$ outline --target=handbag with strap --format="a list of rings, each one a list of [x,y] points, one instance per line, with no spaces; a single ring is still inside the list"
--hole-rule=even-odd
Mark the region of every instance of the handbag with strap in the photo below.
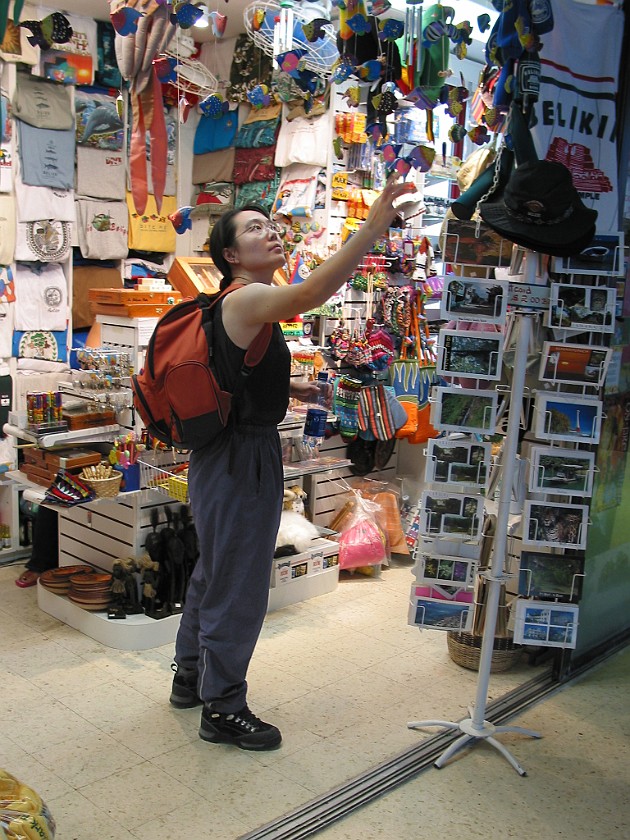
[[[411,302],[411,314],[409,328],[402,345],[400,358],[394,362],[390,370],[390,381],[394,388],[397,398],[407,413],[407,421],[396,433],[396,437],[405,438],[411,443],[422,443],[441,434],[430,424],[430,406],[429,402],[430,388],[434,384],[435,370],[435,357],[428,344],[428,328],[425,321],[424,339],[420,334],[417,299]]]

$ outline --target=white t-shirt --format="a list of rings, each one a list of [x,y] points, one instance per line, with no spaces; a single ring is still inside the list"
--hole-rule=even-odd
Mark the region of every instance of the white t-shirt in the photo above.
[[[15,277],[15,330],[22,331],[42,330],[57,331],[66,330],[68,316],[67,283],[62,267],[56,263],[41,265],[27,263],[16,264]]]
[[[331,140],[331,127],[332,111],[330,108],[325,114],[310,119],[299,117],[291,121],[282,120],[277,142],[274,162],[276,167],[283,168],[293,163],[308,164],[321,167],[325,167],[327,163],[328,150]]]
[[[16,231],[15,259],[25,261],[57,262],[66,259],[70,252],[72,241],[72,225],[68,222],[62,222],[51,219],[45,219],[40,221],[17,223]]]
[[[23,183],[18,170],[15,174],[15,189],[17,209],[17,222],[24,222],[39,221],[43,219],[52,219],[60,221],[75,222],[74,191],[48,187],[32,186]]]
[[[540,93],[534,111],[535,118],[531,130],[539,159],[559,162],[571,171],[574,185],[586,207],[597,210],[596,230],[598,234],[616,234],[619,228],[617,160],[619,130],[616,104],[623,29],[624,11],[615,5],[592,5],[570,0],[553,0],[554,29],[542,36]],[[596,43],[602,48],[577,48],[578,44]]]
[[[14,324],[14,312],[15,304],[12,303],[0,302],[0,358],[5,359],[11,358],[12,352],[12,344]]]

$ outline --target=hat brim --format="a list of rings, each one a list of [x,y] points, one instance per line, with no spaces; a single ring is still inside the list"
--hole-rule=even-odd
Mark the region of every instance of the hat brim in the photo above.
[[[585,248],[595,235],[595,223],[597,216],[597,211],[587,208],[580,202],[574,205],[574,210],[566,220],[553,225],[537,225],[524,223],[516,219],[507,212],[503,198],[496,200],[482,203],[479,208],[482,219],[496,232],[506,239],[531,250],[555,256],[567,257],[575,255]]]

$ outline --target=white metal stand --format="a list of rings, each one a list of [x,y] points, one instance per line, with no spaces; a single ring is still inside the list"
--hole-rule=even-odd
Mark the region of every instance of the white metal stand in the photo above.
[[[507,732],[513,732],[536,738],[542,737],[541,733],[515,726],[496,726],[485,719],[488,689],[501,587],[506,581],[505,563],[508,527],[514,471],[517,459],[522,398],[524,393],[528,351],[532,334],[532,315],[524,314],[519,317],[516,327],[518,331],[513,372],[512,389],[505,442],[503,447],[501,488],[498,503],[493,556],[490,571],[486,574],[488,594],[478,673],[477,691],[474,706],[469,709],[470,717],[458,722],[439,720],[414,721],[407,724],[412,729],[438,726],[461,731],[460,735],[433,764],[439,769],[458,751],[467,745],[484,740],[498,750],[521,776],[526,776],[526,771],[514,758],[503,744],[495,739],[495,735]],[[537,255],[532,252],[526,252],[525,281],[534,284],[536,280]]]

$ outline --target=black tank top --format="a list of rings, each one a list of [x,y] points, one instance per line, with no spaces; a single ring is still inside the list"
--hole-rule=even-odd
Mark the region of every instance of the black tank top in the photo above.
[[[276,425],[284,419],[288,407],[291,363],[290,352],[279,324],[274,323],[270,342],[265,355],[259,364],[250,373],[242,390],[234,414],[238,425],[256,425],[265,426]],[[236,346],[228,336],[223,325],[222,314],[222,301],[220,301],[214,314],[214,333],[215,363],[221,387],[231,392],[242,365],[246,351]]]

